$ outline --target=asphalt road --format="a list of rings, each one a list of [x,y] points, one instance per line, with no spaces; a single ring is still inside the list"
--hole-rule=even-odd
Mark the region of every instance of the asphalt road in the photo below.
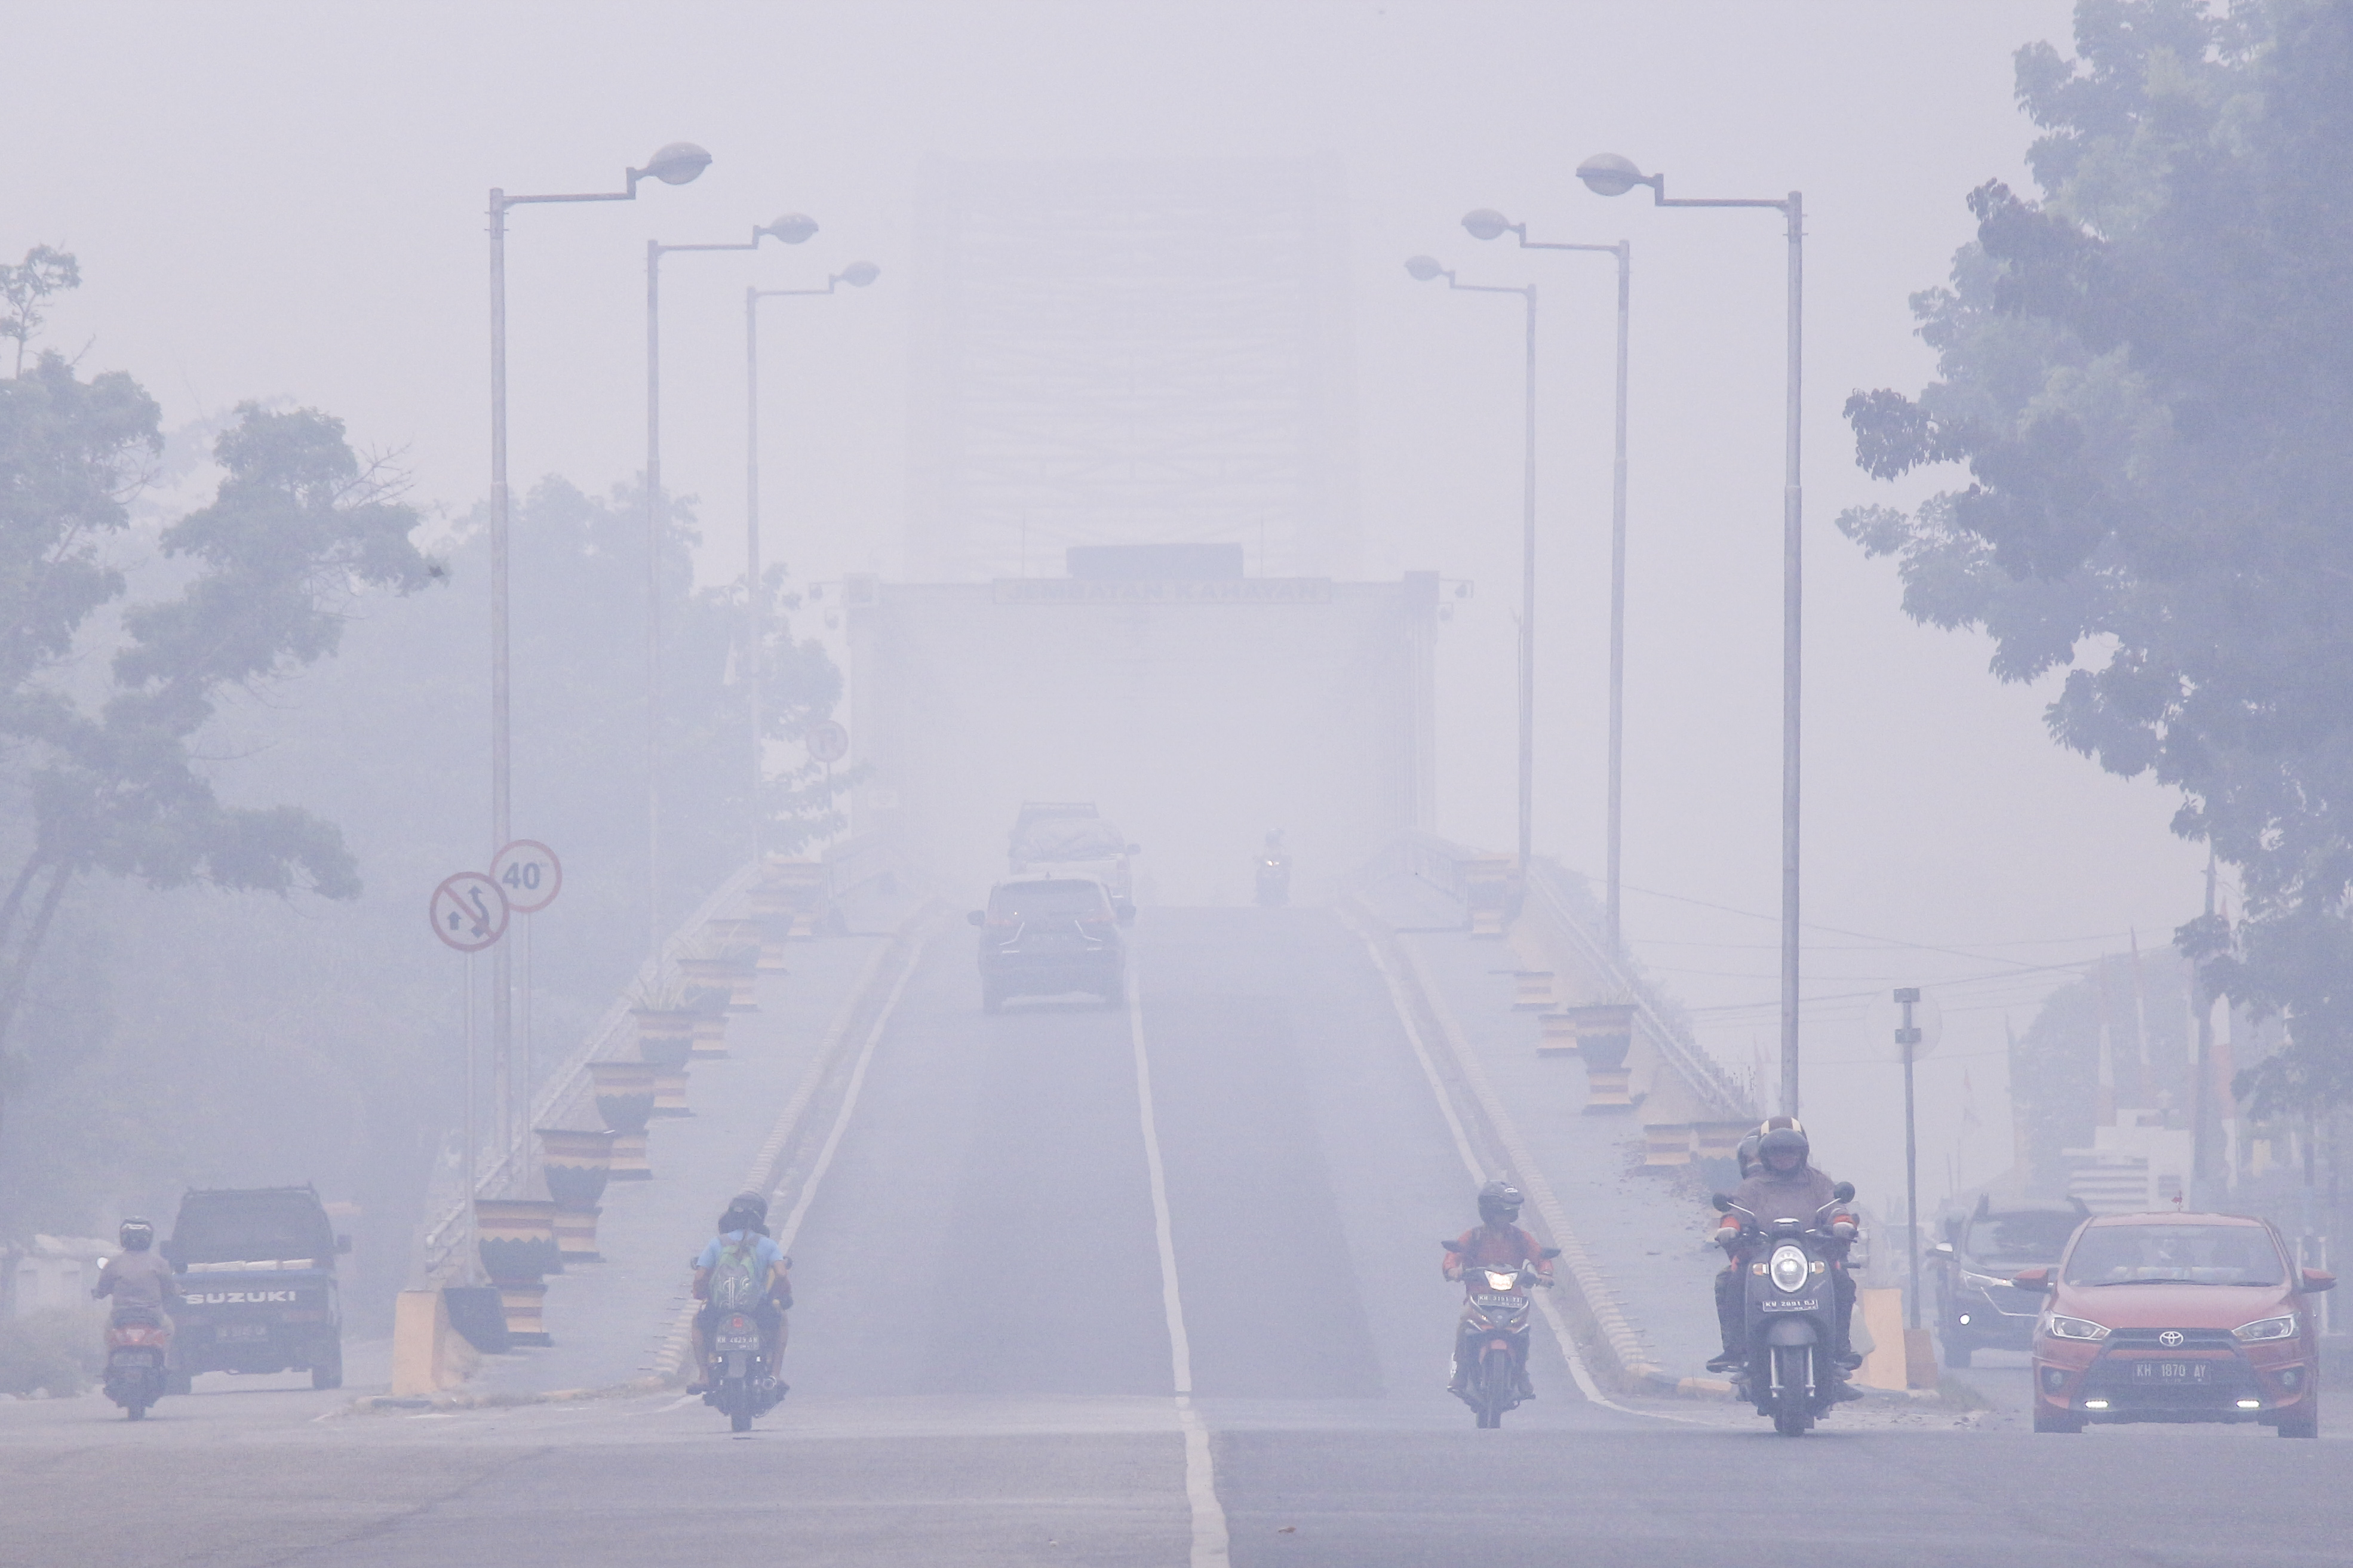
[[[966,935],[953,930],[930,951],[877,1049],[843,1141],[797,1237],[789,1400],[743,1439],[699,1403],[668,1396],[460,1411],[349,1414],[336,1397],[292,1388],[180,1397],[135,1427],[97,1398],[0,1405],[0,1561],[30,1564],[649,1564],[751,1552],[777,1563],[1169,1564],[1205,1561],[1197,1541],[1129,1013],[1067,1001],[980,1014]],[[2353,1523],[2341,1442],[2286,1443],[2250,1429],[2119,1428],[2061,1439],[2014,1430],[2015,1373],[1979,1379],[1994,1411],[1851,1409],[1796,1443],[1734,1407],[1663,1404],[1629,1410],[1586,1402],[1540,1331],[1536,1401],[1487,1433],[1441,1391],[1455,1300],[1437,1276],[1437,1240],[1469,1223],[1469,1184],[1428,1086],[1362,948],[1324,911],[1147,910],[1136,931],[1141,1020],[1192,1386],[1234,1563],[1960,1564],[2031,1552],[2037,1561],[2175,1563],[2342,1562]]]

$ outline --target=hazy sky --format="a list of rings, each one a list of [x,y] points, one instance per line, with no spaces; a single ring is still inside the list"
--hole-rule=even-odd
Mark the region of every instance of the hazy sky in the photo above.
[[[1963,194],[1989,176],[2024,182],[2009,56],[2031,38],[2067,44],[2069,5],[2032,3],[1120,5],[107,5],[84,3],[13,14],[0,254],[47,242],[79,253],[87,284],[55,313],[49,342],[142,379],[178,423],[257,395],[315,404],[344,417],[360,445],[406,450],[420,500],[463,510],[487,484],[483,193],[611,189],[659,142],[691,138],[717,159],[700,183],[622,204],[522,211],[511,227],[512,464],[519,484],[553,470],[597,489],[642,466],[642,242],[734,239],[786,209],[824,226],[807,247],[666,263],[666,477],[703,500],[708,579],[741,563],[741,288],[808,285],[859,256],[883,268],[874,289],[776,307],[767,325],[767,552],[814,576],[892,568],[906,489],[912,205],[925,159],[1328,155],[1345,182],[1365,564],[1372,576],[1432,568],[1479,585],[1441,635],[1441,827],[1497,847],[1511,835],[1511,637],[1519,508],[1517,304],[1412,284],[1398,263],[1430,250],[1473,280],[1544,286],[1539,847],[1599,869],[1610,276],[1606,258],[1525,255],[1463,235],[1460,214],[1494,205],[1553,239],[1631,239],[1636,262],[1626,875],[1635,888],[1767,914],[1778,899],[1781,243],[1778,214],[1657,211],[1587,194],[1570,175],[1584,154],[1612,149],[1669,174],[1672,195],[1807,195],[1808,919],[1842,931],[1984,953],[1870,951],[1864,939],[1817,931],[1810,991],[1846,994],[2082,959],[2137,930],[2151,947],[2194,910],[2200,857],[2165,830],[2173,802],[2052,747],[2039,721],[2048,691],[1997,688],[1980,639],[1920,630],[1900,616],[1892,568],[1863,561],[1831,525],[1847,504],[1917,497],[1861,475],[1837,408],[1857,386],[1917,387],[1929,365],[1905,309],[1970,232]],[[1773,966],[1772,923],[1641,892],[1628,897],[1631,933],[1736,1060],[1772,1034]],[[1965,1068],[1981,1097],[1977,1175],[2002,1165],[2001,1010],[2023,1026],[2042,976],[1950,989],[1926,1144],[1941,1172]],[[1836,1004],[1810,1033],[1817,1119],[1843,1141],[1843,1165],[1884,1177],[1887,1068],[1835,1068],[1867,1049],[1855,1005]]]

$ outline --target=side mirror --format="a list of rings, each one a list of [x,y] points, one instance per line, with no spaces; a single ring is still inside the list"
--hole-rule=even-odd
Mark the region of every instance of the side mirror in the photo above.
[[[2320,1293],[2333,1289],[2337,1282],[2334,1271],[2306,1268],[2300,1270],[2301,1279],[2301,1289],[2306,1294]]]
[[[968,912],[966,917],[969,923],[976,928],[985,924],[985,912],[980,910],[973,910]]]
[[[1120,924],[1133,924],[1136,917],[1136,907],[1131,902],[1122,900],[1115,907],[1115,918]]]
[[[347,1234],[338,1234],[335,1238],[335,1250],[338,1255],[349,1255],[352,1250],[352,1237]]]
[[[1957,1252],[1953,1244],[1949,1241],[1936,1243],[1930,1249],[1932,1255],[1938,1258],[1949,1261],[1957,1258]]]
[[[1450,1253],[1460,1253],[1462,1249],[1461,1244],[1456,1240],[1441,1238],[1440,1244],[1443,1249]]]
[[[1841,1203],[1851,1202],[1856,1194],[1856,1189],[1852,1183],[1842,1181],[1835,1184],[1832,1190],[1833,1200]]]
[[[1710,1203],[1715,1211],[1721,1213],[1729,1213],[1733,1206],[1730,1198],[1725,1194],[1719,1193],[1711,1195]]]
[[[175,1241],[167,1239],[160,1243],[157,1249],[159,1253],[166,1261],[177,1266],[180,1255]]]
[[[1546,1247],[1540,1249],[1540,1257],[1546,1260],[1557,1258],[1561,1254],[1561,1248],[1556,1247]]]
[[[2047,1294],[2056,1290],[2052,1269],[2046,1265],[2022,1270],[2013,1276],[2011,1282],[2014,1288],[2033,1293]]]

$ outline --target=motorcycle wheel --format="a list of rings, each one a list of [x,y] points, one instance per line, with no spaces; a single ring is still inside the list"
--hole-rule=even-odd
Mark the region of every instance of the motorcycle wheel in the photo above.
[[[311,1372],[314,1391],[325,1391],[342,1388],[343,1373],[339,1345],[332,1359],[313,1366]]]
[[[1482,1428],[1500,1428],[1503,1415],[1513,1405],[1508,1394],[1514,1379],[1508,1352],[1491,1349],[1482,1357],[1481,1363],[1479,1424]]]
[[[147,1404],[134,1400],[125,1405],[128,1420],[136,1421],[143,1419],[148,1408]]]
[[[748,1395],[730,1412],[732,1431],[737,1434],[748,1432],[753,1426],[753,1417],[748,1405]]]
[[[1805,1391],[1808,1346],[1778,1346],[1773,1348],[1774,1370],[1779,1387],[1773,1418],[1777,1433],[1786,1436],[1802,1436],[1813,1423]]]

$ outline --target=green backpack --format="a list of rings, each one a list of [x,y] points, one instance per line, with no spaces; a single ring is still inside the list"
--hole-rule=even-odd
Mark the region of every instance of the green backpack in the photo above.
[[[749,1236],[724,1243],[712,1272],[708,1296],[712,1305],[723,1310],[747,1310],[754,1307],[760,1299],[764,1270],[759,1267],[756,1240]]]

